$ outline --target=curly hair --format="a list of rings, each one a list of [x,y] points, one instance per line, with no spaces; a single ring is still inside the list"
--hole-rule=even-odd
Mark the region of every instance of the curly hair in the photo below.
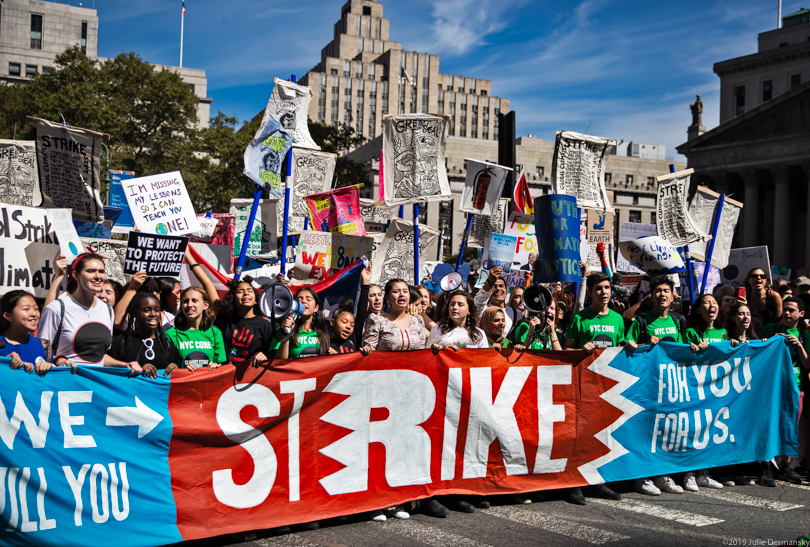
[[[229,291],[222,300],[221,307],[217,319],[218,323],[228,324],[236,322],[239,319],[236,304],[236,292],[240,284],[247,284],[253,290],[255,303],[253,307],[254,314],[261,315],[261,311],[259,305],[259,294],[253,286],[253,278],[250,276],[245,276],[238,280],[232,280],[228,282]]]
[[[183,291],[179,299],[181,304],[187,293],[194,291],[198,292],[205,303],[209,304],[208,308],[202,312],[202,317],[199,330],[207,330],[213,325],[215,316],[210,307],[210,301],[205,291],[199,287],[189,287]],[[175,318],[175,327],[179,330],[184,330],[188,328],[188,319],[181,305]]]
[[[443,314],[443,319],[440,323],[440,330],[442,334],[446,334],[457,328],[453,321],[449,315],[449,307],[452,300],[455,296],[460,296],[465,299],[468,309],[467,317],[463,328],[467,330],[470,340],[477,343],[481,340],[482,336],[477,327],[476,312],[475,304],[471,296],[466,291],[460,290],[451,291],[445,302],[445,310]]]

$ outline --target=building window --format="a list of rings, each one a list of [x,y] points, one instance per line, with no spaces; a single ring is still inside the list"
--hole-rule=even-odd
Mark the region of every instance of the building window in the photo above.
[[[482,131],[482,137],[484,140],[488,140],[489,138],[488,128],[485,126]]]
[[[794,74],[790,76],[790,88],[792,89],[800,85],[801,83],[801,74]]]
[[[606,184],[610,184],[612,181],[612,174],[607,172],[605,174],[605,182]]]
[[[762,84],[762,102],[766,102],[772,98],[773,90],[772,80],[765,80]]]
[[[544,176],[544,166],[536,166],[536,175],[541,178],[545,177]]]
[[[41,50],[42,48],[42,29],[43,15],[31,14],[30,43],[30,48]]]
[[[330,69],[330,74],[333,76],[337,76],[338,74],[338,70],[336,69]]]
[[[657,222],[657,213],[654,211],[653,210],[650,214],[650,223],[652,224],[656,224]]]
[[[9,63],[9,75],[14,76],[20,76],[21,74],[21,67],[20,63]]]
[[[641,211],[634,210],[630,210],[629,213],[629,222],[634,223],[641,223]]]
[[[36,75],[38,71],[38,69],[36,65],[26,65],[26,78],[30,78]]]
[[[653,177],[647,177],[647,184],[649,188],[655,184],[655,178]]]
[[[487,96],[487,91],[482,89],[480,92],[480,95],[483,96]]]
[[[370,16],[371,14],[371,7],[369,6],[364,6],[363,9],[363,13],[361,13],[365,16]]]
[[[735,89],[736,111],[736,115],[740,115],[744,113],[745,109],[745,86],[737,86]]]
[[[53,68],[51,67],[43,67],[42,72],[42,74],[47,75],[49,75],[53,73]]]
[[[633,179],[634,181],[633,175],[626,175],[626,183],[628,186],[633,184]]]
[[[87,54],[87,27],[88,25],[86,21],[83,21],[81,25],[81,50],[83,54]]]

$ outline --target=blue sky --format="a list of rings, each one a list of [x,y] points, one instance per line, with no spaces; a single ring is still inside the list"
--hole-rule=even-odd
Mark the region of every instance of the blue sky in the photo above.
[[[441,55],[440,72],[493,80],[493,95],[509,98],[516,115],[518,136],[530,134],[552,140],[556,130],[571,130],[619,139],[665,144],[668,156],[675,156],[674,147],[684,142],[691,117],[689,106],[699,92],[704,102],[704,126],[716,127],[719,116],[719,80],[711,69],[715,62],[756,52],[758,33],[776,28],[777,1],[630,1],[446,0],[384,1],[384,16],[390,20],[390,40],[401,42],[405,49]],[[321,49],[331,40],[343,1],[301,0],[286,3],[264,0],[186,0],[184,66],[206,70],[213,114],[219,111],[248,120],[264,107],[272,89],[273,77],[289,78],[289,74],[303,75],[319,61]],[[94,0],[100,20],[99,55],[108,57],[132,50],[149,62],[177,65],[179,58],[180,0]],[[797,0],[783,1],[783,15],[802,7]],[[84,0],[84,7],[92,6],[93,0]]]

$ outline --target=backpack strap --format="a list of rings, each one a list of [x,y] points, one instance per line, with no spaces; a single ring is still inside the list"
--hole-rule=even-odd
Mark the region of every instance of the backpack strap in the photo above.
[[[687,323],[685,317],[679,313],[672,311],[668,311],[675,321],[681,333],[681,334],[685,333],[687,327]]]
[[[58,301],[60,308],[60,315],[59,324],[57,329],[55,338],[52,342],[52,349],[53,355],[59,355],[58,350],[59,342],[63,328],[64,319],[65,313],[65,306],[63,301],[61,298],[56,300]]]
[[[634,316],[633,321],[637,321],[640,327],[639,340],[637,340],[637,344],[640,345],[646,344],[648,340],[648,333],[647,328],[648,324],[646,318],[643,313],[638,315]]]

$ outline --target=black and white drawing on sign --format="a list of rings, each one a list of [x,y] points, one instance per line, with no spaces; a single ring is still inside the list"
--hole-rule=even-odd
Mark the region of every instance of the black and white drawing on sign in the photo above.
[[[42,196],[42,206],[49,208],[72,208],[74,219],[94,223],[103,221],[103,207],[100,195],[100,154],[103,135],[97,132],[35,118],[37,160],[40,188]]]
[[[733,237],[743,204],[732,199],[727,196],[724,201],[723,209],[721,214],[712,256],[712,264],[722,269],[728,266]],[[689,214],[697,227],[707,233],[711,233],[711,226],[720,195],[706,187],[699,186],[693,198],[689,208]],[[706,241],[700,241],[690,245],[690,251],[693,257],[705,261]]]
[[[42,199],[38,178],[35,141],[20,141],[0,139],[0,201],[10,204],[36,207],[41,205]]]
[[[366,224],[370,223],[375,224],[386,224],[392,219],[398,215],[398,207],[376,206],[374,199],[360,198],[361,214],[363,222]]]
[[[708,234],[695,223],[687,208],[687,195],[691,176],[693,168],[682,171],[657,177],[657,209],[656,222],[658,235],[676,247],[686,245],[705,240]]]
[[[301,148],[317,149],[321,148],[314,142],[309,132],[307,123],[311,92],[310,88],[306,86],[300,86],[291,82],[274,78],[275,86],[266,109],[268,113],[280,123],[281,127],[291,135],[293,146]]]
[[[579,207],[613,211],[604,184],[604,170],[606,157],[616,142],[610,139],[586,135],[568,131],[562,131],[557,134],[552,166],[552,193],[575,196]]]
[[[292,150],[292,174],[290,214],[290,222],[289,229],[293,231],[302,231],[305,217],[309,215],[305,196],[328,191],[331,187],[336,161],[336,155],[308,149],[294,148]]]
[[[467,246],[475,248],[484,248],[485,244],[493,233],[503,233],[505,229],[506,212],[509,199],[499,199],[497,214],[490,216],[478,215],[474,215],[468,239]]]
[[[441,116],[418,114],[410,114],[387,117],[383,122],[383,138],[384,200],[387,205],[396,205],[421,201],[431,201],[445,199],[451,194],[445,166],[445,153],[448,130],[448,118]]]
[[[129,282],[123,272],[125,256],[126,254],[127,242],[118,240],[109,240],[81,237],[81,241],[85,248],[95,253],[104,257],[105,271],[107,279],[112,279],[125,285]]]
[[[377,247],[372,259],[372,282],[382,285],[391,279],[401,278],[410,284],[414,284],[414,227],[412,223],[401,219],[394,219]],[[420,256],[426,259],[430,256],[435,256],[436,251],[434,244],[438,242],[439,232],[432,228],[419,224],[419,242]]]

